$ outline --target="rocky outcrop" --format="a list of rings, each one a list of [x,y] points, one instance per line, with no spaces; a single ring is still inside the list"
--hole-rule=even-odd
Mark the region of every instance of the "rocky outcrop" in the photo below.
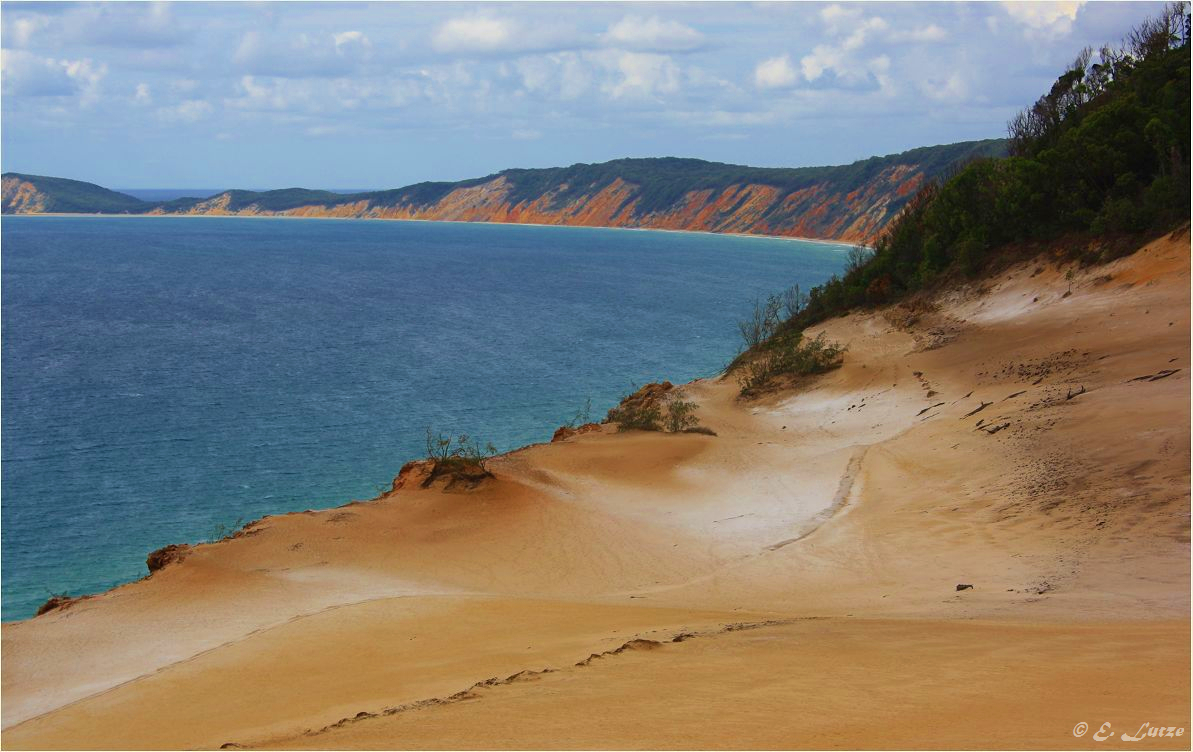
[[[593,432],[598,432],[602,430],[601,425],[597,423],[586,423],[576,426],[565,425],[557,429],[554,433],[551,440],[552,443],[562,441],[575,436]]]
[[[52,611],[59,610],[66,610],[80,602],[95,597],[91,595],[80,596],[58,595],[53,595],[38,608],[35,616],[41,616]]]
[[[647,411],[658,410],[675,386],[669,381],[646,384],[631,394],[623,398],[619,404],[608,411],[605,422],[619,422],[628,414],[637,415]]]
[[[181,561],[187,556],[191,547],[186,544],[171,544],[151,552],[148,556],[146,561],[147,567],[151,575],[156,572],[164,568],[170,564]]]

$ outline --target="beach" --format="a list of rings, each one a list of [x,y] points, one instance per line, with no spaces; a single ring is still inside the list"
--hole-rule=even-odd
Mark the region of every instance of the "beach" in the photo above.
[[[941,293],[929,302],[851,313],[811,329],[849,347],[841,368],[745,401],[733,375],[683,385],[710,435],[601,430],[500,455],[489,463],[494,476],[471,489],[399,480],[379,498],[328,510],[265,517],[219,543],[193,547],[147,578],[3,628],[3,736],[9,749],[294,748],[1076,748],[1129,747],[1140,725],[1185,731],[1146,739],[1148,748],[1187,748],[1190,724],[1189,411],[1190,261],[1188,227],[1107,265],[1084,268],[1040,258]]]

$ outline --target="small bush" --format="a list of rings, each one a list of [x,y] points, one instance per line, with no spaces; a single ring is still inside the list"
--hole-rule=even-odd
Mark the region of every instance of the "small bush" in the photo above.
[[[829,342],[823,333],[814,339],[805,341],[799,334],[785,343],[761,353],[743,365],[738,379],[742,396],[755,394],[781,376],[805,376],[825,372],[839,366],[847,348],[835,342]]]
[[[662,411],[661,407],[674,387],[668,380],[657,383],[649,383],[624,396],[618,405],[608,411],[605,421],[617,423],[619,432],[631,430],[641,430],[656,431],[661,430]]]
[[[429,426],[426,430],[426,443],[427,459],[432,465],[432,475],[455,472],[466,472],[470,470],[478,470],[487,474],[487,462],[498,452],[492,443],[488,443],[483,447],[467,434],[456,435],[433,432]]]
[[[661,411],[657,404],[649,405],[626,405],[612,410],[612,420],[618,423],[618,432],[633,430],[656,431],[661,430],[660,422],[662,418]]]
[[[666,429],[670,432],[675,433],[682,432],[699,424],[699,420],[695,415],[696,403],[677,397],[667,402],[667,412],[665,421]]]
[[[227,525],[223,523],[219,523],[214,526],[206,541],[214,543],[233,536],[246,525],[242,517],[236,520],[232,525]]]

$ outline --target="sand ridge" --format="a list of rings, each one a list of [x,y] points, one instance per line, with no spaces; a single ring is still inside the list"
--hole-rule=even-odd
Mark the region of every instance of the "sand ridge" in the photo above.
[[[933,306],[852,314],[815,328],[850,346],[842,369],[743,403],[732,378],[695,381],[683,388],[717,436],[597,432],[517,451],[492,461],[495,479],[472,491],[404,488],[364,504],[266,518],[235,539],[201,547],[151,577],[36,619],[4,626],[3,743],[10,748],[213,748],[221,745],[342,748],[827,747],[1090,747],[1070,731],[1077,721],[1189,726],[1189,238],[1186,232],[1157,240],[1130,257],[1064,277],[1070,267],[1035,261],[940,296]]]

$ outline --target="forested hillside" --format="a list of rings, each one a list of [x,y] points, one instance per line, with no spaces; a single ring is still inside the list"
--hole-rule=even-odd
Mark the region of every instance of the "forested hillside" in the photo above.
[[[3,209],[5,213],[78,212],[164,214],[271,215],[450,220],[671,229],[811,237],[859,241],[871,239],[897,215],[922,186],[975,159],[1006,154],[1006,140],[989,140],[921,148],[838,167],[757,168],[678,158],[632,159],[548,169],[510,169],[485,177],[453,183],[423,183],[392,190],[351,194],[295,188],[263,192],[231,190],[208,197],[148,203],[88,183],[14,173],[4,175]]]

